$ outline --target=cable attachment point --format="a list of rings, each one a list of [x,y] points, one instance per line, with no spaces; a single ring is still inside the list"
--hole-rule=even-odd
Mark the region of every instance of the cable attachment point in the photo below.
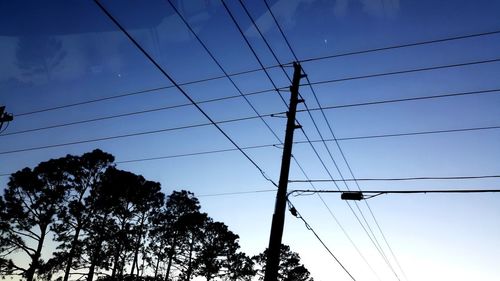
[[[303,103],[306,101],[303,99],[299,99],[298,98],[297,103]]]
[[[303,126],[299,124],[295,124],[294,128],[297,129],[301,129],[302,127]]]
[[[286,114],[287,114],[286,112],[282,112],[282,113],[271,114],[270,117],[279,118],[288,118],[286,117],[281,115]]]

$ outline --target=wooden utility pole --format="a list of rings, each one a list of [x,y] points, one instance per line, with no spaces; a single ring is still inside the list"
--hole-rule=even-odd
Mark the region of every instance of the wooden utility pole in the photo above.
[[[280,251],[283,231],[285,218],[287,189],[292,151],[294,130],[299,127],[295,122],[297,105],[299,102],[303,102],[303,100],[299,100],[299,89],[300,79],[305,76],[301,72],[301,65],[297,62],[293,62],[294,71],[292,83],[290,87],[290,93],[291,93],[289,109],[287,113],[287,121],[285,138],[282,159],[281,169],[275,206],[272,222],[270,237],[267,256],[264,281],[277,281],[278,275],[280,256]]]
[[[9,122],[13,120],[13,115],[5,112],[5,106],[0,106],[0,134],[2,131],[1,132],[4,122]]]

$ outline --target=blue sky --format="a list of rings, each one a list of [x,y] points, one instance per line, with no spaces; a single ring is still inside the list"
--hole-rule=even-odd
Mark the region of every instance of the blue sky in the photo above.
[[[178,90],[172,88],[27,115],[31,111],[172,85],[133,45],[92,2],[75,0],[38,3],[32,1],[0,3],[0,101],[16,118],[1,136],[0,174],[7,174],[51,158],[82,153],[99,148],[111,153],[120,161],[234,148],[214,126],[206,126],[103,141],[13,153],[8,151],[204,123],[208,122],[194,106],[188,106],[21,134],[7,134],[29,129],[188,103]],[[294,51],[301,60],[364,50],[500,30],[500,1],[301,0],[268,1]],[[386,195],[368,201],[408,280],[497,280],[500,272],[495,262],[500,256],[500,199],[497,194],[477,195]],[[120,168],[129,170],[161,183],[165,194],[177,189],[188,189],[199,195],[204,210],[239,234],[242,250],[254,255],[267,246],[275,193],[271,192],[226,196],[201,196],[220,193],[272,189],[271,185],[239,151],[221,153],[119,164]],[[500,129],[453,133],[339,141],[356,178],[432,176],[496,175],[500,173]],[[359,136],[493,126],[500,126],[499,91],[474,95],[325,110],[325,114],[337,138]],[[178,84],[224,75],[165,0],[145,2],[127,1],[101,1]],[[480,64],[314,85],[314,90],[322,107],[364,102],[495,89],[499,88],[500,61]],[[412,69],[500,59],[500,33],[471,38],[336,58],[311,61],[302,63],[311,83]],[[175,1],[178,8],[227,73],[259,69],[259,64],[219,1]],[[292,197],[293,203],[338,257],[358,280],[378,280],[316,196]],[[287,215],[283,240],[300,254],[316,280],[350,280],[299,220]],[[381,280],[396,280],[344,202],[334,195],[322,195],[325,201]],[[243,1],[282,64],[294,59],[263,1]],[[222,124],[221,128],[241,147],[275,144],[277,140],[258,118]],[[360,182],[361,189],[499,188],[499,179],[471,181],[381,182]],[[237,1],[226,2],[264,66],[278,64]],[[199,105],[216,121],[256,116],[242,97]],[[196,102],[239,94],[227,78],[182,86]],[[311,179],[327,179],[328,175],[309,144],[296,144],[292,152]],[[272,147],[246,150],[271,179],[278,181],[281,149]],[[262,70],[232,77],[242,93],[271,90],[273,86]],[[287,111],[275,90],[247,97],[261,115]],[[308,114],[302,111],[297,118],[311,140],[321,139]],[[340,178],[323,144],[319,142],[314,145],[333,177]],[[351,176],[335,143],[327,142],[344,178]],[[333,138],[320,112],[313,110],[312,115],[325,139]],[[283,140],[285,119],[264,117],[278,136]],[[278,67],[268,72],[278,87],[287,87],[289,82]],[[309,108],[319,107],[308,86],[301,86],[301,92]],[[391,255],[363,202],[361,208],[386,252]],[[290,179],[305,179],[297,166],[292,163]],[[332,183],[318,183],[317,188],[334,189]],[[305,184],[293,183],[290,188],[311,188]],[[306,140],[301,131],[296,131],[295,140]],[[1,177],[0,184],[5,187],[8,177]],[[401,275],[390,255],[390,261]]]

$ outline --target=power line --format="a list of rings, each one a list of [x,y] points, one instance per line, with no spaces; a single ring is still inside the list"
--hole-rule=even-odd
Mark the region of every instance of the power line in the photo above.
[[[240,98],[241,96],[250,107],[253,111],[260,119],[275,138],[281,143],[281,139],[279,137],[261,115],[250,101],[223,67],[206,45],[196,33],[184,17],[170,0],[168,2],[172,8],[179,17],[201,45],[215,63],[228,79],[231,83],[234,88],[238,91]]]
[[[29,151],[65,146],[86,143],[103,141],[107,140],[124,138],[128,137],[159,133],[163,132],[180,130],[208,126],[213,123],[200,123],[191,125],[167,128],[141,132],[97,138],[70,142],[58,144],[54,144],[42,146],[5,151],[1,151],[0,155],[10,154]],[[337,138],[337,141],[347,141],[365,139],[396,137],[434,134],[449,133],[476,131],[500,129],[500,125],[496,126],[476,127],[440,130],[411,132],[388,134],[357,136]],[[249,117],[231,119],[215,122],[216,124],[220,124],[234,122],[256,119],[260,117],[256,116],[251,116]],[[308,141],[294,141],[294,144],[301,144],[308,143]],[[281,143],[268,144],[267,147],[277,146]],[[310,140],[311,143],[321,142],[324,140]],[[323,139],[327,142],[335,141],[334,139]],[[273,114],[268,114],[266,115],[261,115],[262,117],[275,115]]]
[[[94,103],[115,99],[138,95],[141,95],[158,91],[162,90],[176,88],[172,85],[170,86],[165,86],[154,88],[136,91],[121,94],[100,98],[62,105],[34,110],[32,111],[15,114],[16,117],[36,114],[39,113],[57,110],[66,108],[79,106]],[[197,80],[181,83],[177,84],[180,86],[184,86],[217,80],[227,78],[227,76],[217,76],[214,77]],[[255,72],[262,71],[262,69],[253,69],[251,70],[245,71],[229,74],[229,76],[237,76],[251,73]],[[280,66],[270,66],[266,68],[275,68]],[[267,90],[263,92],[270,91]]]
[[[394,49],[444,42],[492,35],[499,34],[500,31],[493,31],[489,32],[486,32],[450,37],[434,40],[430,40],[406,44],[364,50],[360,51],[337,54],[300,60],[296,60],[300,63],[334,58],[339,57],[348,56]],[[47,108],[40,109],[16,114],[16,117],[28,115],[71,107],[104,101],[112,99],[116,99],[131,96],[143,94],[176,87],[172,85],[170,86],[166,86],[142,90],[95,99]],[[183,86],[193,84],[202,83],[214,80],[223,79],[227,76],[218,76],[177,84]],[[233,73],[230,73],[229,76],[235,76],[253,73],[264,70],[259,68],[258,68],[245,71]],[[266,69],[281,67],[284,65],[274,65],[266,67]],[[291,64],[287,63],[286,65]]]
[[[335,140],[342,141],[356,140],[367,139],[381,138],[394,137],[410,136],[421,135],[438,134],[447,133],[452,133],[461,132],[474,131],[489,130],[500,129],[500,125],[498,126],[472,127],[468,128],[448,129],[441,130],[421,131],[410,132],[404,133],[384,134],[374,135],[360,136],[346,137],[338,138]],[[334,139],[329,139],[325,141],[334,141]],[[312,142],[318,142],[317,140]]]
[[[475,65],[492,63],[499,62],[500,58],[496,58],[494,59],[484,60],[453,64],[451,64],[421,68],[417,68],[405,70],[389,72],[377,73],[359,76],[348,77],[344,78],[325,80],[321,81],[311,82],[307,84],[302,84],[299,86],[316,85],[334,83],[362,79],[389,76],[403,74],[435,70],[441,69],[461,67]]]
[[[500,88],[495,88],[493,89],[482,90],[474,91],[460,92],[444,94],[436,95],[425,96],[404,98],[394,99],[389,99],[376,101],[356,103],[338,105],[328,106],[322,106],[318,108],[312,108],[305,110],[297,110],[297,112],[314,111],[332,109],[346,108],[353,107],[368,106],[384,104],[405,102],[414,101],[418,101],[432,99],[446,98],[464,96],[486,94],[500,94]],[[283,112],[279,114],[283,114]]]
[[[144,135],[160,133],[165,132],[196,128],[227,123],[251,120],[253,119],[260,118],[259,116],[252,116],[246,117],[226,120],[215,122],[200,123],[196,124],[167,128],[147,131],[141,132],[124,134],[91,139],[55,144],[34,147],[0,152],[0,155],[10,154],[15,153],[29,151],[51,148],[58,147],[80,144],[86,143],[97,142],[116,139],[125,138]],[[261,117],[270,116],[270,114],[266,115],[262,115]],[[238,150],[239,147],[235,148]]]
[[[500,30],[494,30],[496,31],[484,32],[458,36],[450,37],[439,39],[423,41],[412,43],[405,44],[395,45],[384,47],[351,52],[337,54],[318,57],[306,59],[301,60],[301,62],[310,62],[320,60],[329,59],[348,56],[363,54],[382,51],[397,49],[409,47],[425,45],[445,42],[465,39],[493,35],[500,34]]]
[[[380,247],[379,243],[374,240],[376,238],[370,228],[369,229],[372,234],[374,238],[370,235],[367,229],[362,222],[359,217],[354,210],[349,202],[345,201],[346,204],[349,208],[360,225],[374,246],[387,264],[394,273],[394,270],[388,261],[387,258]],[[317,157],[318,159],[330,178],[333,180],[333,176],[323,160],[307,135],[301,127],[302,132],[303,132],[306,139],[303,143],[308,143]],[[355,204],[368,227],[369,226],[365,218],[358,205]],[[337,170],[342,178],[343,178],[339,168],[334,159],[332,159]],[[317,142],[322,142],[326,147],[326,143],[320,132],[319,132],[321,139]],[[338,182],[332,181],[338,190],[340,190],[340,188],[337,183]],[[348,185],[344,182],[344,183],[348,189]],[[397,279],[399,279],[396,274]]]
[[[270,51],[277,63],[280,64],[280,62],[277,56],[265,38],[257,25],[246,8],[242,1],[240,0],[240,3],[247,15],[250,19],[266,45]],[[252,47],[243,33],[241,29],[241,28],[223,0],[222,1],[222,2],[226,10],[230,16],[245,41],[261,66],[262,67],[264,66],[258,57],[255,51]],[[265,69],[264,71],[269,80],[272,84],[275,88],[276,86],[269,74]],[[291,81],[290,77],[289,76],[283,68],[282,69],[289,81]],[[282,97],[283,102],[286,104],[286,103]]]
[[[122,32],[147,58],[184,96],[186,98],[209,120],[211,124],[215,126],[224,136],[227,139],[257,168],[264,178],[270,182],[275,186],[278,186],[273,180],[269,178],[256,162],[247,154],[243,151],[235,141],[208,115],[183,89],[182,87],[178,85],[174,79],[154,60],[151,56],[128,32],[106,9],[98,0],[93,0],[99,7],[108,17]]]
[[[306,77],[308,83],[319,107],[322,114],[337,146],[339,150],[341,155],[344,160],[349,171],[359,191],[361,191],[360,186],[344,153],[339,143],[334,134],[331,126],[323,110],[315,92],[312,84],[308,77]],[[364,202],[368,209],[382,237],[397,265],[404,277],[408,279],[405,272],[402,267],[400,263],[388,241],[381,227],[370,206],[366,200]],[[445,68],[444,66],[438,66],[434,67],[423,68],[403,71],[392,72],[385,74],[379,74],[365,75],[364,78],[378,77],[386,75],[393,75],[407,73],[411,73],[421,71],[426,71]],[[465,63],[451,65],[447,65],[446,68],[468,66],[471,65],[488,63],[500,61],[500,59],[495,59],[493,60],[488,60]],[[393,268],[389,265],[398,280],[400,280]],[[407,99],[404,101],[415,100],[417,99]],[[368,222],[365,221],[369,228]],[[311,115],[310,111],[307,112]],[[372,233],[375,237],[373,231]],[[390,262],[386,260],[388,263]]]
[[[477,188],[479,189],[440,189],[442,190],[437,189],[417,190],[366,190],[360,192],[363,194],[375,194],[379,195],[384,194],[415,194],[438,193],[500,193],[500,189],[483,189]],[[354,193],[349,190],[309,190],[303,189],[305,190],[296,189],[288,193],[288,195],[292,195],[294,193],[298,193],[297,197],[298,196],[306,194],[323,193]]]
[[[352,275],[340,261],[323,241],[316,232],[297,210],[289,200],[288,201],[288,202],[290,206],[290,212],[296,217],[302,220],[304,223],[307,229],[311,231],[323,246],[334,259],[342,268],[349,276],[352,280],[356,281],[356,280]]]
[[[311,108],[296,111],[299,112],[313,111],[334,109],[376,105],[425,100],[430,99],[446,98],[464,96],[486,94],[500,94],[500,88],[493,89],[481,90],[476,91],[460,92],[436,95],[395,99],[389,99],[377,101],[366,102],[346,104],[330,106],[324,106],[317,108]],[[147,113],[172,109],[189,106],[193,106],[190,102],[181,104],[144,110],[108,116],[101,117],[82,120],[73,122],[58,124],[47,126],[28,129],[11,132],[0,135],[0,137],[26,133],[74,125],[94,122],[135,115],[141,115]],[[215,102],[238,98],[242,95],[233,95],[224,97],[204,100],[197,102],[199,104]],[[245,96],[274,92],[274,89],[256,91],[243,94]],[[285,112],[280,112],[270,115],[272,116],[276,116],[287,113]]]
[[[25,116],[45,112],[52,111],[60,109],[72,107],[88,104],[95,103],[103,101],[115,99],[131,96],[138,95],[155,92],[161,90],[172,88],[174,86],[165,86],[161,87],[154,88],[148,89],[131,92],[100,98],[94,99],[73,103],[57,106],[46,108],[39,109],[27,112],[15,114],[16,117]]]
[[[307,111],[326,149],[338,172],[342,179],[344,178],[337,164],[318,127],[315,120],[312,115],[306,103],[304,103]],[[357,203],[355,203],[357,208],[366,224],[376,243],[377,244],[373,246],[377,246],[381,249],[379,251],[398,280],[399,278],[387,259],[384,252],[363,213]],[[267,4],[266,0],[264,2],[273,19],[288,47],[292,53],[295,59],[295,60],[299,60],[293,49],[281,27],[268,4]],[[321,109],[321,104],[320,104],[315,91],[310,81],[308,76],[306,74],[306,78],[312,93],[316,101]],[[321,112],[334,139],[336,139],[331,126],[322,108]],[[352,171],[342,150],[338,142],[339,141],[335,141],[341,153],[344,160],[349,168],[352,176]],[[317,156],[320,157],[311,143],[310,143]],[[349,204],[348,204],[353,214],[357,217]],[[302,128],[302,130],[307,139],[309,139],[306,134]],[[344,184],[348,187],[345,181],[344,180]],[[361,221],[357,218],[361,225]],[[398,259],[393,255],[396,260]],[[373,213],[371,213],[374,219]],[[331,176],[329,172],[327,173]],[[381,231],[379,226],[379,230]],[[386,240],[386,244],[388,245]],[[401,272],[402,270],[400,266]]]
[[[192,103],[185,103],[181,104],[150,109],[130,112],[122,114],[113,115],[94,118],[71,122],[47,126],[21,130],[0,135],[0,137],[5,136],[27,133],[32,132],[63,127],[94,122],[112,119],[135,115],[142,115],[142,114],[179,108],[188,106],[192,106]],[[197,104],[201,104],[215,102],[237,98],[241,98],[241,95],[233,95],[231,96],[221,97],[219,98],[209,99],[197,102]],[[262,90],[260,91],[255,91],[243,95],[247,96],[261,94],[274,91],[275,90]]]
[[[283,103],[287,106],[288,106],[285,100],[282,96],[280,92],[278,87],[276,85],[257,54],[255,50],[246,37],[242,29],[236,20],[236,19],[226,4],[224,0],[220,0],[232,21],[236,27],[238,31],[246,43],[253,55],[256,59],[258,63],[263,70],[272,85],[279,95]]]
[[[392,178],[359,178],[345,179],[341,180],[339,179],[335,179],[332,181],[408,181],[431,180],[464,180],[479,179],[500,178],[500,175],[482,175],[480,176],[461,176],[427,177],[414,177]],[[307,179],[305,180],[290,180],[289,182],[297,183],[320,182],[332,182],[331,179]]]
[[[206,194],[197,195],[196,197],[216,197],[223,196],[242,195],[250,194],[263,193],[276,192],[276,189],[266,189],[264,190],[251,190],[247,191],[231,192],[220,193]]]
[[[326,202],[319,193],[317,194],[320,200],[326,208],[334,220],[338,225],[344,233],[358,253],[362,258],[378,279],[380,280],[377,274],[373,269],[359,249],[344,228],[340,222],[333,213]],[[271,53],[273,57],[278,64],[282,64],[281,63],[277,55],[266,39],[259,27],[244,4],[243,1],[239,0],[241,6],[250,20],[265,44]],[[297,159],[292,155],[292,157],[295,161],[297,165],[306,178],[308,177],[305,171],[302,167]],[[281,68],[288,80],[291,82],[292,80],[284,68]],[[293,54],[293,50],[289,45],[288,40],[287,43]],[[310,183],[311,187],[315,188],[314,184]],[[294,53],[295,60],[299,61],[298,60]],[[268,78],[272,81],[268,74]]]
[[[344,81],[361,79],[384,76],[415,72],[447,68],[459,67],[478,64],[490,63],[500,61],[500,59],[494,59],[492,60],[478,61],[459,64],[446,65],[431,67],[405,70],[393,72],[380,73],[360,76],[355,76],[337,79],[312,82],[305,85],[315,85],[329,83],[334,83]],[[343,105],[338,106],[322,107],[322,109],[328,109],[379,104],[419,100],[437,98],[459,96],[496,92],[500,89],[491,89],[489,90],[455,93],[441,95],[422,97],[415,97],[403,99],[399,99],[380,101]],[[18,114],[15,116],[21,116],[60,109],[80,105],[106,100],[127,96],[146,93],[168,88],[171,87],[162,87],[130,93],[87,101],[71,104],[38,110],[30,112]],[[276,87],[275,89],[263,90],[244,94],[244,96],[253,95],[267,92],[276,91]],[[198,102],[198,103],[209,102],[227,99],[239,96],[232,96]],[[15,134],[19,132],[12,132],[14,133],[3,134],[3,136]],[[226,76],[221,76],[216,79],[226,78]],[[67,126],[65,125],[54,125],[56,127]],[[183,85],[197,82],[198,81],[185,83]],[[94,120],[82,122],[80,123],[93,122]],[[310,110],[322,110],[320,108]],[[302,112],[306,110],[298,110],[298,112]],[[33,129],[33,131],[40,130],[38,129]],[[156,111],[154,108],[150,111]],[[32,130],[26,130],[27,133]],[[102,119],[110,119],[105,117]],[[18,133],[25,133],[22,131]],[[228,76],[232,76],[229,73]],[[49,126],[50,129],[53,126]],[[74,124],[79,124],[79,122]]]
[[[321,104],[316,94],[315,90],[310,81],[308,77],[306,77],[308,83],[315,100],[320,108],[320,111],[324,119],[338,149],[357,187],[361,192],[361,188],[357,180],[341,146],[334,133],[331,125],[323,109],[321,109]],[[401,272],[407,281],[407,277],[405,272],[402,268],[397,257],[396,256],[387,240],[385,235],[380,226],[370,206],[367,201],[364,201],[378,229],[381,234],[383,239],[398,267]],[[395,274],[396,279],[400,280],[398,275],[392,266],[377,238],[375,234],[372,230],[370,225],[366,219],[359,205],[355,201],[355,204],[370,232],[373,236],[377,245],[380,249],[382,256],[391,270]],[[323,142],[326,148],[330,157],[335,164],[335,166],[345,185],[348,189],[348,186],[342,174],[333,157],[329,148],[323,140]],[[305,107],[312,120],[313,117],[311,113],[307,107]]]

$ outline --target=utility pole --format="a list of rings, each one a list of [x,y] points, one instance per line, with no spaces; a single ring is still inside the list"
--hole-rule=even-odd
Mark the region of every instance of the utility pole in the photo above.
[[[5,122],[9,122],[13,120],[13,115],[5,112],[5,106],[0,106],[0,134],[4,123]]]
[[[301,72],[301,65],[297,62],[293,62],[294,71],[292,83],[290,87],[291,98],[290,99],[289,110],[287,113],[287,122],[280,175],[274,213],[273,216],[269,243],[266,264],[266,268],[264,281],[277,281],[278,275],[280,256],[280,251],[283,231],[285,218],[287,194],[287,188],[289,177],[289,172],[292,153],[293,137],[295,128],[301,128],[295,124],[297,104],[304,101],[299,99],[299,89],[300,79],[304,77]]]

